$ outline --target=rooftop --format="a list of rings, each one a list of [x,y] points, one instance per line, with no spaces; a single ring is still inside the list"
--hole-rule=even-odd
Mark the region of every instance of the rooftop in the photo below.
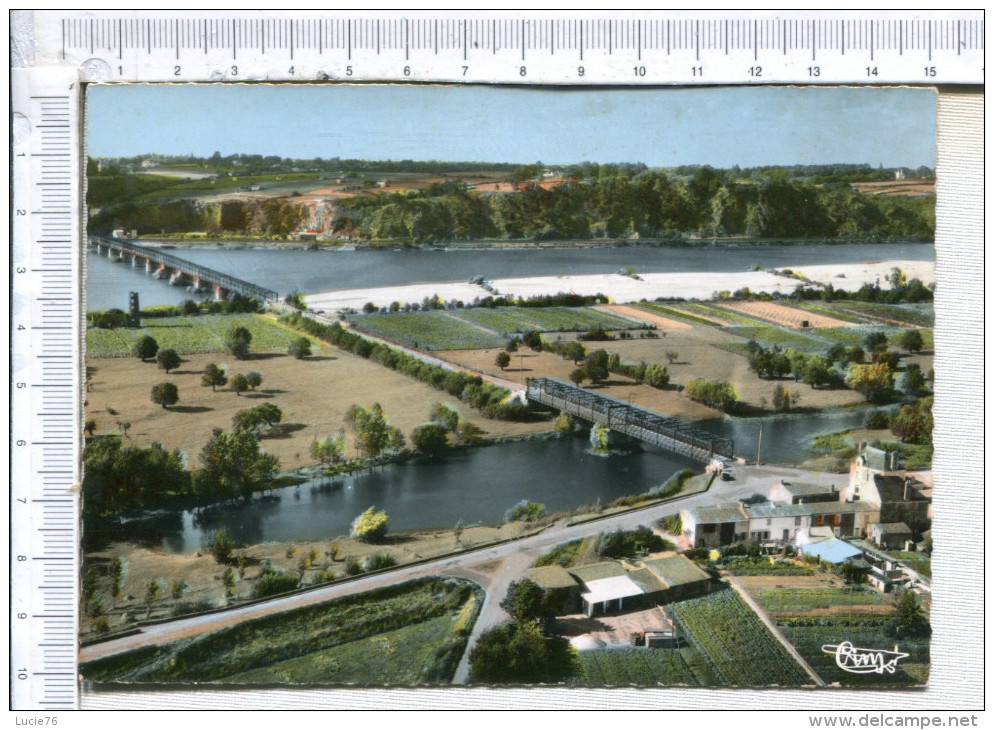
[[[710,579],[710,575],[692,561],[684,556],[673,553],[647,558],[642,562],[649,568],[665,583],[667,588]]]
[[[824,561],[836,564],[842,563],[848,559],[862,555],[862,551],[837,537],[817,542],[804,544],[799,546],[802,552],[807,555],[813,555]]]
[[[881,534],[911,534],[912,530],[903,522],[898,522],[896,523],[879,523],[873,526],[873,529],[878,531]]]
[[[804,516],[811,514],[811,504],[789,504],[769,502],[746,505],[745,510],[750,517],[757,518]]]
[[[830,485],[800,482],[782,482],[777,486],[781,486],[794,496],[801,497],[807,496],[831,494],[839,492],[834,485]]]
[[[719,523],[744,521],[748,518],[739,502],[727,502],[714,505],[705,505],[692,507],[687,510],[688,515],[697,523]]]
[[[912,479],[896,475],[874,474],[874,482],[882,501],[923,501],[927,498],[918,491],[919,484]],[[907,482],[907,493],[905,497],[906,480]]]
[[[635,596],[644,594],[644,590],[626,574],[593,580],[586,582],[587,590],[584,594],[584,598],[591,604]]]
[[[626,569],[618,562],[613,560],[581,566],[571,569],[569,572],[577,579],[588,585],[594,581],[626,575]]]
[[[551,565],[528,569],[526,577],[544,589],[551,590],[575,587],[577,583],[576,579],[564,568],[558,565]]]

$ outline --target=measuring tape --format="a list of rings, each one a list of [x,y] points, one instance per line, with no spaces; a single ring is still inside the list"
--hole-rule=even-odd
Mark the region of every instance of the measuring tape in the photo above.
[[[705,12],[517,14],[462,12],[295,13],[234,11],[130,12],[36,11],[12,15],[13,193],[13,252],[11,494],[11,696],[14,709],[65,709],[77,702],[76,662],[79,579],[78,493],[82,395],[80,290],[81,82],[391,81],[574,85],[849,84],[983,84],[984,25],[982,12]]]

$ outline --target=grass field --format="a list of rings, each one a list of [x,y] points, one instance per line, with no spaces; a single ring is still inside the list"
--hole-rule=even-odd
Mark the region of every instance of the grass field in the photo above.
[[[591,308],[581,307],[545,307],[539,308],[521,307],[519,308],[475,308],[458,310],[454,312],[458,317],[482,326],[501,334],[506,334],[531,330],[539,330],[544,332],[561,331],[581,331],[597,328],[608,330],[622,330],[638,328],[638,323]]]
[[[646,686],[661,685],[714,686],[720,683],[710,666],[693,645],[678,648],[647,649],[643,648],[620,648],[587,650],[579,652],[584,674],[579,683],[591,686]]]
[[[234,327],[246,327],[252,334],[251,350],[285,350],[292,341],[299,338],[301,334],[265,316],[254,314],[219,314],[194,316],[145,319],[140,328],[121,327],[113,329],[89,328],[86,333],[87,357],[116,357],[133,356],[132,347],[142,335],[151,335],[157,342],[160,349],[174,349],[181,354],[220,352],[228,350],[225,342],[228,331]],[[315,350],[319,349],[312,339],[312,345]]]
[[[745,326],[738,326],[726,328],[728,332],[749,340],[754,340],[765,346],[778,345],[784,348],[794,348],[799,350],[820,351],[828,349],[827,345],[822,341],[770,325],[751,325]]]
[[[791,301],[792,306],[814,313],[853,323],[859,323],[865,321],[858,316],[841,310],[820,305],[805,301]]]
[[[473,325],[441,311],[361,315],[353,315],[348,319],[357,329],[386,338],[407,346],[423,350],[445,350],[476,349],[500,347],[506,344],[506,338],[493,331]]]
[[[227,629],[157,647],[118,655],[81,665],[80,672],[87,679],[98,682],[315,683],[410,684],[450,682],[482,603],[482,592],[476,585],[462,579],[446,578],[410,582],[242,623]]]
[[[767,629],[736,592],[730,589],[723,589],[701,597],[669,604],[667,610],[680,626],[682,635],[698,651],[717,679],[721,685],[757,686],[769,685],[790,686],[809,684],[811,680]]]

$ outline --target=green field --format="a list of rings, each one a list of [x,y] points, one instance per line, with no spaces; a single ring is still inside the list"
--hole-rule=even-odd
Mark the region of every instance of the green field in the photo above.
[[[820,351],[828,349],[828,345],[823,341],[770,325],[733,326],[726,327],[725,331],[748,340],[753,340],[767,347],[774,345],[778,345],[784,348],[792,348],[809,351]]]
[[[734,590],[725,588],[698,598],[667,604],[667,610],[680,626],[682,636],[697,650],[721,685],[758,686],[766,685],[793,686],[810,684],[811,680]]]
[[[833,309],[838,308],[834,313],[838,314],[839,310],[870,318],[882,318],[918,327],[934,327],[934,308],[931,303],[909,304],[890,304],[871,302],[845,301],[838,301]]]
[[[811,610],[829,608],[835,606],[853,606],[853,615],[860,615],[860,608],[889,606],[891,602],[875,590],[865,587],[857,587],[852,590],[845,587],[833,588],[827,587],[812,588],[792,587],[788,589],[782,588],[760,588],[750,591],[767,612],[779,614],[788,613],[804,613]]]
[[[227,351],[225,342],[228,331],[234,327],[246,327],[252,334],[251,350],[285,350],[292,341],[299,338],[301,334],[267,317],[256,314],[218,314],[208,315],[144,319],[140,328],[123,327],[112,329],[89,327],[86,333],[87,355],[91,357],[115,357],[132,356],[132,347],[142,335],[151,335],[157,342],[160,349],[174,349],[181,354],[188,354]],[[312,346],[317,349],[316,343],[312,341]]]
[[[484,598],[481,588],[463,579],[445,578],[414,581],[250,621],[209,634],[90,662],[79,667],[84,678],[97,682],[206,682],[221,683],[414,684],[450,682]]]
[[[505,307],[492,309],[486,308],[475,308],[458,310],[454,312],[458,317],[482,326],[501,334],[507,334],[535,330],[546,332],[561,331],[582,331],[598,328],[609,330],[623,330],[640,328],[644,325],[588,307]]]
[[[770,558],[756,557],[743,557],[729,560],[725,567],[730,574],[744,576],[767,575],[811,575],[814,571],[809,567],[786,561],[779,561],[771,562]]]
[[[735,325],[750,326],[763,324],[763,320],[745,315],[738,312],[704,303],[684,301],[677,304],[675,308],[705,317],[711,317]]]
[[[438,311],[423,312],[406,312],[385,314],[351,315],[348,320],[358,329],[388,339],[409,347],[422,350],[452,350],[503,347],[507,339],[493,331],[473,325],[454,316]]]
[[[578,683],[596,687],[624,686],[682,685],[687,686],[715,686],[720,683],[708,663],[691,644],[680,648],[647,649],[643,647],[586,650],[579,653],[583,674]]]
[[[837,683],[847,686],[887,685],[913,685],[927,682],[929,672],[930,652],[929,638],[920,637],[897,639],[887,633],[882,621],[837,619],[833,620],[823,620],[817,626],[780,626],[781,631],[823,680],[830,684]],[[855,674],[846,671],[837,666],[834,655],[823,651],[822,647],[826,645],[837,645],[843,641],[850,641],[854,647],[891,651],[896,647],[910,656],[899,660],[895,674],[883,673]]]
[[[831,317],[840,320],[856,324],[864,321],[864,319],[856,315],[841,311],[840,309],[824,306],[801,300],[791,301],[792,306],[806,311]]]

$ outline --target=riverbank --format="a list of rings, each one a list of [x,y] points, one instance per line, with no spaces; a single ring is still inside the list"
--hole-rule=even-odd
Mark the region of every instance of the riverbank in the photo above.
[[[437,295],[446,301],[458,300],[465,301],[496,295],[525,298],[568,292],[584,295],[604,294],[617,303],[661,299],[711,299],[719,292],[733,292],[743,288],[774,295],[789,296],[801,282],[854,291],[866,284],[888,286],[887,277],[895,267],[902,269],[909,278],[919,278],[926,286],[935,282],[934,263],[926,261],[904,260],[886,260],[862,263],[787,266],[774,270],[731,272],[707,271],[639,274],[635,277],[623,274],[599,274],[498,278],[488,281],[491,290],[465,282],[412,283],[408,285],[335,290],[308,294],[305,298],[309,309],[336,312],[348,308],[359,310],[369,301],[379,307],[389,306],[392,302],[415,303]],[[444,276],[444,262],[439,261],[439,277]],[[793,275],[773,273],[789,269]]]

